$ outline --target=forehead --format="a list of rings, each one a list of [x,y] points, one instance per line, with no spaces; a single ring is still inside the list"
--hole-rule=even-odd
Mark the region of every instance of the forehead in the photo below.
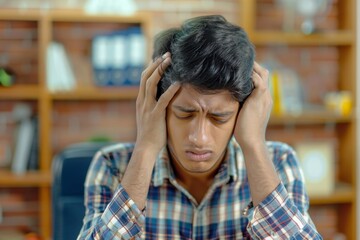
[[[214,92],[205,92],[199,91],[191,85],[183,85],[178,92],[171,101],[170,105],[175,106],[173,105],[191,108],[200,108],[204,110],[214,110],[218,111],[226,109],[226,110],[230,110],[238,107],[239,103],[236,101],[228,90],[221,90]]]

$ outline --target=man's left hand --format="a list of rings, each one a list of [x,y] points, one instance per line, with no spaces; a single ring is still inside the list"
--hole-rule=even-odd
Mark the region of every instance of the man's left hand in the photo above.
[[[255,146],[261,142],[265,142],[265,135],[266,129],[270,115],[272,106],[272,99],[271,94],[269,88],[269,71],[261,66],[256,62],[254,62],[253,74],[252,75],[252,80],[254,84],[254,89],[248,98],[247,98],[239,112],[235,128],[234,135],[239,144],[243,147],[250,146]]]

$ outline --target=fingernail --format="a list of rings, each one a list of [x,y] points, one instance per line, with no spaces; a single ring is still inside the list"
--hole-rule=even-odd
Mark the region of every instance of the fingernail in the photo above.
[[[169,52],[166,52],[166,53],[162,55],[162,59],[165,59],[169,54]]]
[[[170,64],[171,63],[171,59],[169,58],[164,57],[166,58],[163,60],[163,64]]]

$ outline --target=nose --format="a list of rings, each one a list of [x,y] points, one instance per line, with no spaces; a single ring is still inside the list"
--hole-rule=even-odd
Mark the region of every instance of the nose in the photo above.
[[[189,136],[189,140],[194,146],[198,148],[202,148],[206,146],[209,140],[209,127],[207,122],[206,119],[202,118],[195,118],[191,123],[190,131]]]

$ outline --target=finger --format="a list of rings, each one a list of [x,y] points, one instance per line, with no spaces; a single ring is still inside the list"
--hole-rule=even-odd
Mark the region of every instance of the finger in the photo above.
[[[259,74],[260,74],[261,70],[262,70],[262,66],[255,61],[254,60],[253,70]]]
[[[259,88],[262,84],[262,80],[260,75],[255,71],[253,71],[252,76],[252,80],[254,84],[254,88]]]
[[[259,89],[265,90],[268,89],[268,81],[264,80],[258,73],[254,72],[253,71],[252,79],[254,86],[254,90]]]
[[[146,89],[145,94],[154,98],[155,100],[157,91],[157,86],[163,75],[166,69],[171,63],[170,55],[169,57],[168,55],[161,64],[154,70],[152,74],[149,78],[146,83]]]
[[[148,79],[153,73],[156,69],[166,58],[170,56],[170,54],[171,53],[167,52],[166,53],[162,55],[162,56],[155,59],[153,63],[149,65],[149,66],[143,74],[145,74],[141,77],[145,77],[143,78]]]
[[[176,82],[173,84],[161,95],[155,108],[157,109],[155,110],[164,110],[168,106],[170,102],[173,98],[180,88],[181,85],[177,82]]]
[[[264,86],[267,87],[269,82],[269,72],[268,70],[264,68],[256,62],[254,62],[253,75],[254,78],[256,79],[260,78],[261,82],[257,82],[258,86],[261,85],[261,87],[263,82],[264,84]],[[255,82],[254,83],[255,85]],[[255,86],[256,88],[256,85]]]
[[[153,68],[155,68],[163,61],[161,58],[157,58],[152,62],[150,62],[146,69],[142,72],[141,77],[140,85],[139,87],[139,91],[137,99],[140,101],[142,101],[145,95],[146,83],[148,79],[150,72],[154,71],[153,70]]]
[[[139,96],[137,97],[143,98],[145,94],[146,88],[146,83],[149,78],[155,70],[166,58],[166,57],[170,55],[169,53],[165,53],[163,56],[156,59],[148,65],[148,67],[142,72],[140,84],[139,89]]]

